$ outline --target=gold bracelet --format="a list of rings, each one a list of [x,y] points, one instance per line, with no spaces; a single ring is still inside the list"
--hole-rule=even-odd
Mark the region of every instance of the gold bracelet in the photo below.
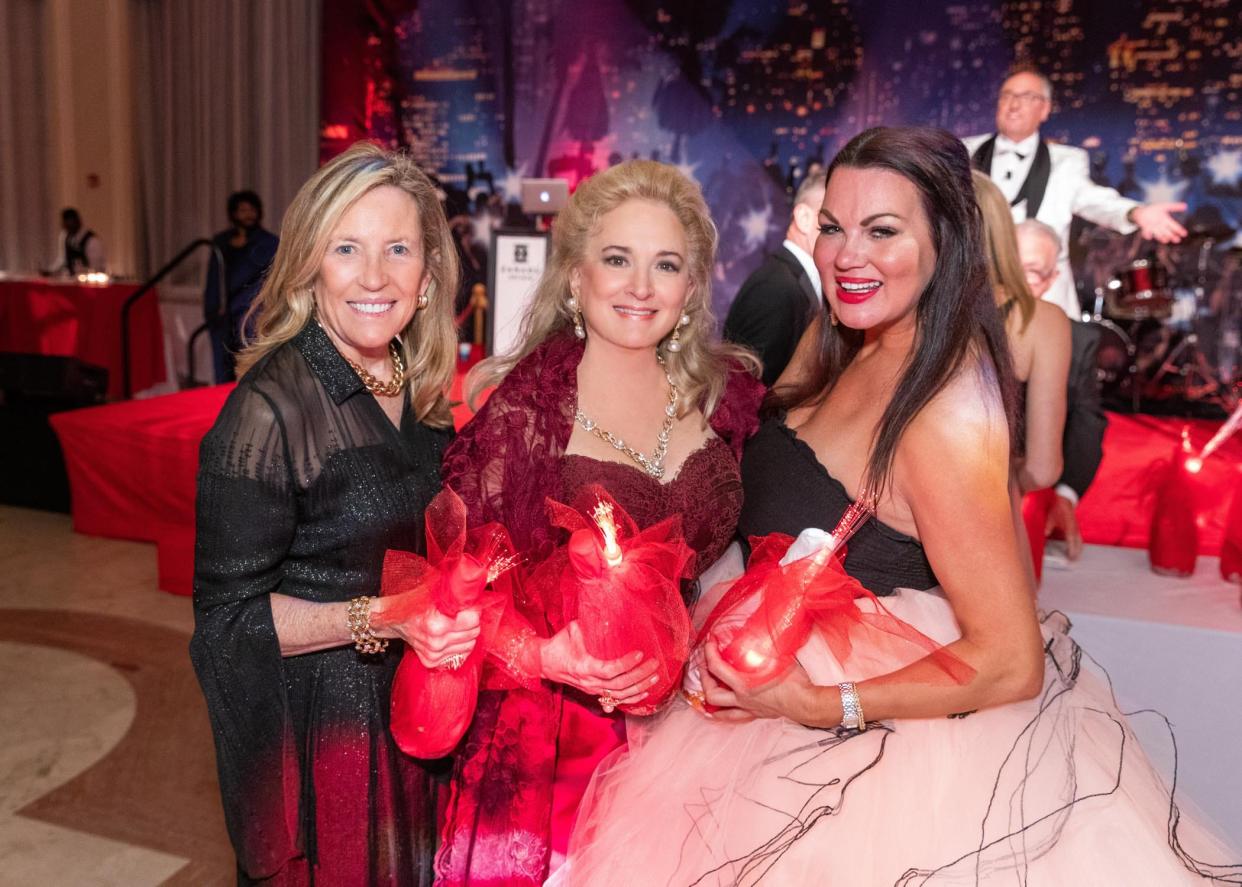
[[[350,599],[347,615],[347,625],[356,650],[363,654],[375,654],[384,652],[389,644],[389,639],[375,637],[370,622],[370,610],[371,598],[366,595]]]

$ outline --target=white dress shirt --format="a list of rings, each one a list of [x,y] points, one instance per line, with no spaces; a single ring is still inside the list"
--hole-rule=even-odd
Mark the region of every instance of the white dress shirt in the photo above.
[[[1010,203],[1014,200],[1026,179],[1033,164],[1039,141],[1039,133],[1037,132],[1020,142],[1015,143],[1003,135],[997,135],[991,166],[990,176]],[[1021,210],[1025,216],[1025,207]]]
[[[808,274],[817,297],[817,303],[813,306],[816,311],[822,306],[823,294],[822,282],[819,271],[815,265],[812,256],[791,240],[787,239],[782,243],[798,260]]]
[[[85,250],[87,264],[89,268],[76,270],[66,267],[65,256],[65,250],[68,234],[62,229],[58,235],[54,262],[48,273],[52,275],[79,273],[84,270],[101,271],[106,271],[106,255],[104,243],[101,237],[96,233],[87,242]],[[74,245],[79,245],[89,230],[84,226],[73,239]]]

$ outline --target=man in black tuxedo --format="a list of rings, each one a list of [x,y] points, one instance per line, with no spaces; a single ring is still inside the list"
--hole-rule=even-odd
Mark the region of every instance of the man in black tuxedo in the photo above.
[[[762,381],[770,387],[788,364],[803,333],[817,312],[823,310],[822,284],[811,255],[818,232],[818,214],[825,194],[826,176],[822,171],[805,177],[795,195],[793,211],[782,248],[770,255],[745,281],[730,307],[723,330],[724,339],[753,349],[763,362]]]
[[[1056,486],[1056,497],[1048,518],[1047,532],[1059,531],[1065,536],[1069,560],[1075,560],[1080,556],[1083,542],[1075,511],[1077,503],[1093,480],[1102,458],[1102,442],[1107,422],[1101,406],[1099,384],[1096,370],[1099,335],[1098,326],[1071,320],[1071,357],[1068,382],[1066,419],[1063,437],[1063,474]],[[1060,238],[1051,227],[1037,220],[1029,219],[1017,225],[1017,238],[1020,257],[1028,285],[1036,298],[1043,298],[1059,275],[1058,258],[1061,251]]]

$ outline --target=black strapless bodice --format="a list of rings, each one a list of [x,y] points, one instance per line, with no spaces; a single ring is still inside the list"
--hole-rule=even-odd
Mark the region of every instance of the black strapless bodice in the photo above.
[[[851,501],[843,485],[826,471],[811,448],[779,419],[768,419],[746,446],[741,466],[744,501],[738,529],[743,538],[778,532],[794,536],[810,526],[832,531]],[[897,587],[927,589],[938,584],[921,544],[915,539],[873,519],[862,525],[848,544],[845,569],[875,595],[890,595]]]

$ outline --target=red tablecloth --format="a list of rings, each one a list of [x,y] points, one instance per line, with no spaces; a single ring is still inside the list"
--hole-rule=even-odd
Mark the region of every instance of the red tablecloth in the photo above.
[[[49,418],[62,443],[70,485],[74,530],[86,534],[156,543],[160,589],[174,593],[191,594],[195,519],[194,506],[199,444],[215,420],[233,386],[229,384],[186,391],[176,394],[57,413]],[[454,423],[460,428],[473,413],[463,404],[454,409]],[[461,400],[461,373],[454,382],[453,400]]]
[[[61,441],[70,485],[74,530],[86,534],[156,543],[160,589],[181,594],[190,594],[193,568],[194,506],[199,443],[210,428],[233,386],[223,385],[141,400],[133,400],[53,414],[50,420]]]
[[[136,284],[114,284],[95,286],[49,280],[0,280],[0,351],[75,357],[87,363],[106,368],[109,373],[109,398],[122,398],[121,314],[123,302],[138,288]],[[163,333],[156,290],[151,291],[135,304],[131,312],[131,386],[136,393],[165,380]]]
[[[195,481],[199,443],[212,424],[232,387],[227,385],[188,391],[173,395],[64,412],[50,417],[64,450],[72,494],[74,529],[87,534],[155,542],[158,547],[159,581],[163,590],[189,595],[192,585]],[[1153,501],[1148,492],[1160,461],[1167,459],[1186,421],[1142,416],[1110,415],[1103,464],[1091,489],[1080,504],[1079,515],[1085,540],[1097,544],[1145,548]],[[1201,477],[1200,553],[1218,555],[1229,497],[1242,478],[1242,438],[1234,438],[1205,464]],[[1193,441],[1200,447],[1221,423],[1191,421]],[[453,412],[459,429],[471,413],[462,405]],[[461,375],[454,389],[454,399],[460,399]]]
[[[1098,474],[1078,507],[1078,518],[1086,543],[1146,548],[1152,516],[1153,499],[1161,476],[1160,468],[1170,460],[1174,447],[1180,443],[1182,427],[1189,427],[1192,444],[1196,453],[1221,426],[1221,422],[1138,415],[1109,414],[1109,423],[1104,442],[1104,458]],[[1242,493],[1242,433],[1238,433],[1205,462],[1202,471],[1196,476],[1200,554],[1219,555],[1228,506],[1234,492]]]

